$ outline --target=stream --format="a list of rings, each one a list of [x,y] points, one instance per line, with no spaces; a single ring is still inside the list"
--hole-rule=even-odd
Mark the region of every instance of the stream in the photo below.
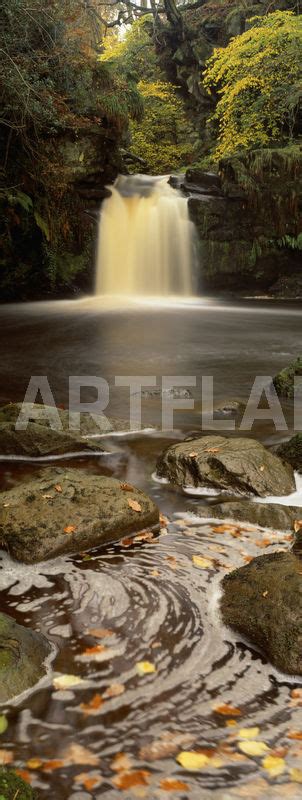
[[[1,308],[1,402],[22,401],[31,375],[47,375],[56,403],[68,407],[68,376],[92,375],[104,377],[110,385],[109,414],[128,418],[130,389],[115,386],[115,375],[155,375],[159,387],[162,375],[197,376],[197,387],[190,387],[196,407],[175,412],[175,431],[168,435],[158,430],[106,438],[106,455],[73,459],[69,463],[86,469],[92,474],[112,475],[145,490],[158,505],[164,518],[160,536],[140,537],[87,553],[64,557],[33,566],[17,564],[3,551],[0,557],[1,610],[45,634],[57,649],[48,675],[29,694],[6,706],[8,729],[1,739],[1,747],[13,754],[13,762],[45,799],[65,800],[162,798],[232,800],[236,798],[300,798],[299,784],[290,781],[290,771],[273,778],[257,757],[248,757],[239,748],[241,729],[259,727],[258,737],[285,758],[290,768],[301,768],[302,742],[287,734],[302,730],[302,695],[296,691],[301,683],[278,673],[263,656],[221,624],[219,616],[220,581],[227,572],[261,554],[290,548],[290,537],[239,525],[220,526],[213,522],[202,522],[190,513],[195,499],[154,480],[156,459],[165,445],[201,428],[200,380],[202,375],[213,375],[215,404],[232,399],[247,400],[256,375],[273,375],[300,353],[301,309],[295,305],[272,305],[259,301],[225,302],[209,299],[199,303],[171,305],[133,302],[131,308],[103,306],[100,298],[7,306]],[[42,465],[5,461],[0,464],[1,490],[31,477]],[[270,420],[256,423],[251,434],[269,445],[292,433],[292,409],[290,403],[283,406],[289,429],[288,434],[276,433]],[[148,430],[161,424],[161,398],[153,395],[142,400],[142,423]],[[179,752],[193,749],[205,755],[205,766],[197,772],[187,771],[175,760]],[[84,681],[75,686],[54,688],[54,676],[76,674]],[[196,554],[207,560],[208,568],[197,568],[191,558]],[[136,666],[141,662],[151,663],[155,670],[141,674]],[[95,400],[95,389],[87,387],[85,401]]]

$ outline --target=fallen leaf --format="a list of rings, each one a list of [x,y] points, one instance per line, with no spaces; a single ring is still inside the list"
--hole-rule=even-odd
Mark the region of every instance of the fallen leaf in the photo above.
[[[169,520],[166,516],[161,513],[160,514],[159,518],[160,520],[160,524],[164,526],[168,525],[169,524]]]
[[[302,528],[302,520],[295,520],[293,526],[296,533]]]
[[[260,756],[265,754],[263,753],[269,752],[269,748],[266,743],[259,741],[250,740],[252,741],[243,741],[238,743],[238,747],[245,755],[252,756]]]
[[[142,532],[136,535],[135,535],[134,539],[135,543],[137,541],[143,541],[154,542],[154,536],[152,531],[142,531]]]
[[[31,770],[35,770],[40,769],[43,765],[43,763],[41,759],[37,758],[30,758],[26,763],[27,768]]]
[[[91,775],[90,777],[88,773],[80,773],[79,775],[75,776],[74,781],[82,785],[88,792],[100,786],[103,781],[103,777],[99,775],[95,776]]]
[[[162,779],[160,782],[160,788],[165,791],[189,791],[189,785],[184,782],[180,780],[165,778],[167,779]]]
[[[214,566],[213,561],[212,559],[205,558],[201,556],[197,555],[193,555],[192,558],[193,563],[196,567],[204,569],[210,568]]]
[[[221,704],[223,705],[215,706],[213,709],[216,713],[227,716],[239,716],[243,713],[242,712],[239,708],[226,704]]]
[[[292,781],[299,783],[302,783],[302,769],[296,768],[290,768],[289,773],[290,771],[290,776]]]
[[[148,661],[141,661],[136,663],[136,668],[139,675],[154,673],[156,672],[156,668],[154,664]]]
[[[185,769],[191,771],[197,771],[201,769],[207,765],[210,760],[208,756],[204,754],[193,751],[181,751],[176,758],[176,761]]]
[[[268,590],[267,590],[263,592],[262,595],[264,598],[268,596]]]
[[[42,494],[42,499],[54,499],[54,496],[50,494]]]
[[[14,772],[23,780],[27,783],[30,784],[31,784],[32,778],[31,773],[26,770],[15,768]]]
[[[126,482],[124,482],[120,484],[120,487],[122,491],[133,491],[135,490],[133,486],[130,484]]]
[[[87,634],[96,638],[104,638],[109,637],[114,635],[114,633],[112,630],[104,628],[92,628],[87,631]]]
[[[273,543],[271,539],[268,538],[264,538],[260,540],[255,540],[255,545],[259,548],[265,548],[269,546]]]
[[[63,690],[70,687],[78,685],[84,682],[83,679],[78,676],[71,674],[63,674],[58,676],[53,679],[53,685],[56,690]]]
[[[134,538],[132,537],[124,537],[120,542],[123,547],[127,547],[132,546],[134,542]]]
[[[105,653],[108,649],[106,646],[102,645],[95,645],[93,646],[85,649],[84,653],[82,654],[85,656],[89,656],[89,657],[103,653]]]
[[[12,763],[13,759],[13,754],[12,752],[8,750],[3,749],[1,750],[0,751],[0,764],[3,765],[9,764]]]
[[[107,688],[103,694],[103,698],[111,698],[119,696],[125,692],[125,687],[123,684],[117,683],[113,683]]]
[[[178,569],[179,564],[178,563],[176,558],[172,555],[168,555],[167,557],[166,555],[165,561],[166,559],[169,563],[170,568],[175,570]]]
[[[125,772],[130,771],[130,770],[132,766],[131,760],[127,754],[123,752],[116,754],[110,766],[113,771],[120,772],[120,771]]]
[[[285,771],[286,765],[284,759],[273,755],[269,755],[263,759],[262,764],[263,768],[269,772],[270,777],[276,777],[280,775]]]
[[[97,712],[103,704],[103,700],[101,695],[96,693],[88,703],[82,703],[81,702],[80,707],[84,714],[87,715],[97,713]]]
[[[71,534],[75,532],[76,531],[76,527],[72,525],[69,525],[64,528],[64,533],[69,534]]]
[[[54,487],[56,492],[58,493],[62,493],[62,486],[60,484],[56,484],[58,485],[54,485],[56,486]]]
[[[46,762],[43,762],[43,767],[42,767],[44,772],[51,772],[57,769],[62,769],[65,765],[63,760],[58,759],[54,759]]]
[[[295,740],[302,740],[302,731],[290,731],[286,734],[287,736],[287,738]]]
[[[259,469],[261,473],[262,472],[265,470],[265,466],[263,465],[261,465]]]
[[[70,765],[83,765],[98,766],[100,761],[99,757],[90,750],[76,743],[72,743],[63,753],[64,762]]]
[[[141,512],[142,510],[142,508],[140,504],[136,500],[128,499],[128,504],[130,508],[136,512]]]
[[[150,773],[145,770],[138,770],[134,772],[121,772],[118,776],[113,779],[112,783],[119,789],[126,790],[138,786],[147,786],[150,779]]]
[[[189,453],[189,457],[192,458],[196,458],[198,457],[198,453],[194,451],[193,451]]]
[[[239,738],[248,739],[254,739],[258,736],[260,731],[259,727],[253,727],[249,728],[241,728],[238,732],[238,736]]]
[[[140,749],[139,754],[140,759],[148,761],[153,761],[168,757],[168,756],[177,754],[180,747],[188,746],[192,746],[194,742],[194,737],[190,734],[178,732],[164,731],[159,738],[144,746]]]

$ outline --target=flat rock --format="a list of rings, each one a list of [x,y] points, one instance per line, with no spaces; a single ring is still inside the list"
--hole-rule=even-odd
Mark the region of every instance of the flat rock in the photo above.
[[[46,672],[44,662],[50,652],[50,646],[46,638],[41,634],[16,623],[10,616],[0,613],[0,703],[4,703],[35,685]]]
[[[302,472],[302,433],[298,433],[288,441],[281,444],[277,450],[277,455],[291,465],[293,469],[299,472]]]
[[[302,357],[298,357],[298,358],[282,370],[274,377],[273,382],[275,388],[278,395],[287,397],[292,398],[294,395],[294,384],[295,378],[302,377]]]
[[[222,582],[223,594],[221,601],[221,610],[223,622],[251,641],[258,648],[263,651],[274,666],[283,672],[293,675],[302,675],[302,561],[292,553],[283,553],[279,552],[258,557],[246,565],[225,576]]]
[[[267,528],[278,531],[282,531],[293,532],[294,522],[302,517],[302,507],[288,506],[280,504],[252,502],[246,501],[239,501],[237,502],[226,502],[208,505],[204,504],[193,504],[190,510],[199,517],[226,520],[233,522],[245,522],[260,527]]]
[[[80,552],[115,541],[144,529],[159,526],[159,511],[151,499],[140,490],[113,478],[86,473],[81,470],[52,468],[43,470],[38,476],[1,494],[0,539],[12,557],[25,563],[34,563],[48,559],[61,554]]]
[[[264,497],[270,495],[280,496],[292,493],[295,489],[294,473],[290,465],[285,465],[279,457],[273,454],[259,442],[250,438],[229,438],[209,435],[172,445],[167,448],[159,459],[157,466],[157,474],[167,479],[173,484],[185,487],[208,488],[246,496],[253,495]]]
[[[64,409],[55,409],[59,419],[59,428],[51,427],[50,422],[50,417],[54,412],[54,408],[40,404],[34,404],[33,409],[31,404],[12,403],[0,408],[0,455],[14,455],[26,457],[38,457],[58,455],[63,455],[68,453],[104,451],[104,444],[96,438],[86,438],[101,436],[112,432],[129,430],[129,424],[128,420],[108,418],[104,415],[81,414],[80,430],[72,430],[72,425],[77,419],[75,414]],[[17,420],[21,421],[29,419],[26,429],[20,430],[15,428]],[[56,417],[53,418],[55,426]]]

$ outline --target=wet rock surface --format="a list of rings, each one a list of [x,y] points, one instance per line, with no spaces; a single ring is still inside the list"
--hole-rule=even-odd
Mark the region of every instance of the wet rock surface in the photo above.
[[[155,504],[144,492],[116,479],[87,473],[77,469],[66,470],[57,468],[50,468],[45,470],[31,480],[1,494],[0,539],[13,558],[26,563],[34,563],[48,559],[60,554],[80,552],[112,542],[148,527],[159,526],[159,512]]]
[[[224,593],[220,603],[223,622],[248,639],[267,655],[272,664],[283,672],[293,675],[302,675],[302,584],[301,580],[302,560],[292,553],[277,552],[255,558],[248,564],[225,576],[222,582]]]
[[[273,383],[278,395],[291,398],[294,396],[294,386],[295,378],[301,378],[301,389],[302,387],[302,357],[299,357],[289,365],[279,372],[273,379]]]
[[[224,502],[210,505],[202,504],[192,505],[191,511],[201,518],[212,518],[221,520],[228,520],[238,522],[245,522],[260,527],[281,531],[293,531],[295,521],[300,519],[302,515],[302,511],[301,507],[287,506],[280,504],[265,503],[265,504],[254,502],[241,501],[237,502]]]
[[[41,457],[51,455],[63,455],[67,453],[104,451],[104,444],[96,437],[115,432],[129,430],[129,424],[128,420],[108,418],[104,415],[81,414],[79,428],[78,414],[62,409],[36,404],[32,408],[31,404],[12,403],[0,408],[0,455],[16,455],[26,457]],[[20,429],[19,424],[24,425],[24,429]],[[19,425],[16,430],[17,420]]]
[[[8,615],[0,613],[0,703],[4,703],[35,685],[46,672],[44,663],[51,650],[49,643],[43,635],[18,624]],[[1,772],[0,774],[0,797],[1,795]]]
[[[242,495],[254,495],[264,497],[268,495],[287,495],[294,491],[295,483],[293,471],[290,465],[286,465],[260,443],[255,440],[246,438],[227,438],[220,436],[206,436],[169,446],[164,452],[157,463],[157,474],[167,479],[173,484],[185,487],[208,488],[227,491]]]

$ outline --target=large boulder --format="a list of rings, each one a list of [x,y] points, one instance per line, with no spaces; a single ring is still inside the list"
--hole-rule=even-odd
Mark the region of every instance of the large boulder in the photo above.
[[[151,499],[140,490],[113,478],[90,474],[78,469],[67,470],[56,468],[43,470],[37,477],[1,494],[0,539],[3,545],[14,558],[25,563],[34,563],[48,559],[60,554],[81,552],[116,540],[146,528],[159,526],[159,511]]]
[[[17,624],[13,619],[5,614],[0,613],[0,703],[5,703],[13,697],[18,695],[36,684],[45,673],[45,660],[50,653],[50,645],[43,635]],[[0,798],[1,796],[1,779],[0,781]]]
[[[81,415],[80,430],[73,430],[72,426],[77,419],[74,413],[64,409],[47,407],[41,404],[34,404],[33,409],[31,404],[11,403],[0,408],[0,455],[16,455],[26,457],[39,457],[57,455],[63,455],[69,453],[104,451],[104,445],[96,438],[90,438],[117,431],[123,431],[129,429],[129,422],[123,420],[108,418],[104,415],[93,416],[85,413]],[[50,426],[50,417],[55,413],[59,417],[60,429]],[[24,430],[15,428],[17,420],[28,422]],[[53,417],[54,421],[54,426],[57,418]]]
[[[279,504],[268,503],[250,502],[244,500],[235,502],[226,502],[208,505],[204,504],[196,504],[191,506],[191,511],[199,517],[207,519],[211,518],[215,519],[246,523],[254,525],[258,527],[268,528],[277,531],[285,531],[292,532],[294,527],[294,523],[302,517],[302,508],[298,507]]]
[[[284,465],[282,460],[265,448],[261,443],[249,438],[230,438],[209,435],[172,445],[167,448],[161,456],[157,465],[157,474],[167,479],[172,483],[184,487],[192,487],[225,491],[232,494],[253,495],[264,497],[270,495],[286,495],[292,493],[295,489],[294,473],[290,465]]]
[[[295,471],[302,472],[302,434],[298,433],[288,441],[279,446],[277,450],[277,455],[290,464]]]
[[[224,591],[221,601],[221,610],[223,622],[248,639],[267,655],[272,664],[281,671],[293,675],[302,675],[302,600],[301,581],[302,561],[292,553],[277,552],[255,558],[248,564],[225,576],[222,585]]]
[[[302,378],[302,357],[298,356],[296,360],[292,362],[289,366],[280,371],[274,378],[273,381],[274,386],[278,395],[288,397],[290,398],[294,396],[294,384],[295,378]]]

